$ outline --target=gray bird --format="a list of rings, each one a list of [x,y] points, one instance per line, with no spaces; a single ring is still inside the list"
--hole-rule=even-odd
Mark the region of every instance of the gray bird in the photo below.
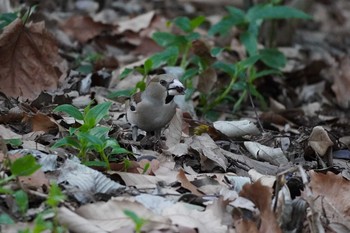
[[[175,114],[176,110],[176,104],[174,101],[174,96],[184,94],[185,88],[179,80],[168,74],[164,74],[153,77],[148,83],[144,91],[136,93],[132,96],[127,104],[127,112],[126,114],[128,122],[132,125],[132,136],[134,141],[136,141],[139,128],[147,132],[147,136],[154,132],[155,139],[159,143],[161,135],[161,131],[171,120]]]

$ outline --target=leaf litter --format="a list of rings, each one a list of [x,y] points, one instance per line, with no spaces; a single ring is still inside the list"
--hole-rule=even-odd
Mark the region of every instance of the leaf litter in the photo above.
[[[119,76],[125,67],[134,67],[144,63],[147,57],[162,50],[151,38],[154,31],[171,31],[165,22],[177,16],[187,15],[195,18],[199,8],[208,18],[208,23],[224,12],[225,1],[184,1],[171,3],[153,1],[142,3],[130,0],[128,4],[106,3],[99,5],[67,4],[50,1],[52,5],[41,3],[34,15],[44,20],[26,23],[19,19],[4,27],[0,35],[0,58],[3,62],[0,71],[0,136],[1,180],[11,175],[5,164],[9,157],[11,161],[31,153],[43,167],[31,176],[19,178],[19,183],[10,181],[4,188],[24,189],[31,200],[26,218],[19,217],[14,196],[2,194],[0,214],[9,213],[15,223],[1,226],[2,232],[17,232],[18,228],[33,227],[34,221],[29,211],[38,211],[48,194],[49,182],[57,182],[68,198],[58,207],[58,222],[73,232],[134,232],[135,220],[125,215],[125,210],[131,211],[144,221],[141,232],[326,232],[349,232],[349,169],[347,165],[350,143],[348,79],[349,48],[346,33],[350,27],[345,19],[350,5],[345,1],[315,1],[308,12],[315,17],[308,27],[298,25],[293,43],[278,48],[287,55],[287,64],[283,70],[284,77],[273,75],[255,82],[256,88],[270,100],[267,110],[253,109],[247,101],[238,112],[232,112],[229,103],[216,110],[215,121],[208,121],[194,110],[201,102],[197,92],[187,102],[182,101],[181,107],[164,134],[168,149],[159,151],[154,148],[146,148],[130,140],[130,128],[125,120],[123,103],[113,100],[108,119],[102,119],[100,124],[110,129],[109,135],[134,154],[115,155],[110,162],[111,171],[107,171],[91,153],[91,164],[82,164],[73,148],[50,148],[56,141],[68,133],[69,127],[77,127],[82,123],[66,115],[51,111],[59,104],[73,104],[81,109],[107,101],[107,95],[114,91],[132,88],[143,78],[136,74],[119,81]],[[230,44],[232,52],[225,51],[215,58],[234,61],[246,55],[233,29],[226,38],[209,38],[195,43],[192,53],[207,60],[210,64],[214,62],[207,45]],[[194,87],[208,95],[228,84],[225,75],[210,68],[194,78]],[[292,39],[286,34],[280,33],[276,40]],[[198,32],[206,36],[208,28],[202,27]],[[10,3],[4,0],[4,9],[11,10]],[[258,114],[263,131],[255,118]],[[233,1],[239,7],[242,1]],[[22,141],[18,146],[15,140]],[[20,7],[14,3],[12,7]]]

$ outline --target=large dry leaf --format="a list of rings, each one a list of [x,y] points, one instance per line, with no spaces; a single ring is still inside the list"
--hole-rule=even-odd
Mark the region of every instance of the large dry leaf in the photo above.
[[[15,97],[22,96],[26,98],[32,99],[36,98],[41,91],[46,90],[52,90],[56,88],[61,74],[58,66],[61,66],[62,60],[58,54],[58,48],[55,41],[49,32],[45,28],[44,22],[34,23],[27,26],[23,25],[22,20],[17,19],[4,29],[3,33],[0,36],[0,58],[1,62],[0,71],[0,82],[1,80],[0,90],[9,96]]]
[[[261,223],[259,230],[260,233],[268,233],[273,232],[275,233],[282,232],[278,224],[275,216],[271,208],[271,203],[272,189],[268,187],[263,185],[259,182],[256,182],[252,184],[247,184],[242,188],[244,189],[240,192],[240,196],[244,197],[252,201],[257,207],[260,211]]]
[[[347,108],[350,106],[350,97],[349,99],[350,93],[350,58],[348,57],[347,57],[343,59],[342,60],[340,64],[340,75],[334,79],[334,84],[332,85],[332,89],[334,92],[336,96],[337,101],[340,107]]]
[[[311,182],[310,180],[310,187],[315,197],[319,197],[318,199],[320,203],[319,210],[324,209],[330,223],[340,223],[344,225],[350,230],[350,181],[345,179],[340,175],[336,175],[328,171],[327,174],[319,173],[312,171],[310,173]]]
[[[77,16],[73,16],[64,22],[61,26],[62,30],[68,35],[79,41],[79,42],[84,43],[98,35],[104,31],[109,29],[110,27],[99,22],[94,22],[92,18],[88,16],[76,15]]]
[[[160,216],[156,214],[139,202],[132,198],[117,198],[107,201],[109,202],[100,202],[84,205],[77,209],[75,213],[70,212],[63,207],[59,209],[58,217],[61,224],[66,225],[70,230],[74,230],[74,232],[92,232],[86,229],[85,224],[86,224],[96,229],[101,229],[93,232],[111,232],[128,226],[134,226],[133,221],[124,214],[124,210],[128,210],[133,212],[141,218],[147,219],[142,228],[144,232],[149,232],[153,229],[160,229],[165,228],[171,224],[168,218]]]

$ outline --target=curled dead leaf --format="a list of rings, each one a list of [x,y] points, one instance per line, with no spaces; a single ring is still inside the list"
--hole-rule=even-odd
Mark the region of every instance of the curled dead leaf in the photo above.
[[[315,127],[314,127],[309,138],[309,144],[313,150],[321,156],[324,156],[327,152],[328,148],[334,145],[334,144],[331,139],[330,139],[326,130],[321,126],[317,126]]]

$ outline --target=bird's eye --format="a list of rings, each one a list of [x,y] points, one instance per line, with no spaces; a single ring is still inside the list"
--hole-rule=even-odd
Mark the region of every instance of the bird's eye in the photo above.
[[[164,80],[160,80],[160,84],[164,86],[168,85],[166,84],[168,83]]]

